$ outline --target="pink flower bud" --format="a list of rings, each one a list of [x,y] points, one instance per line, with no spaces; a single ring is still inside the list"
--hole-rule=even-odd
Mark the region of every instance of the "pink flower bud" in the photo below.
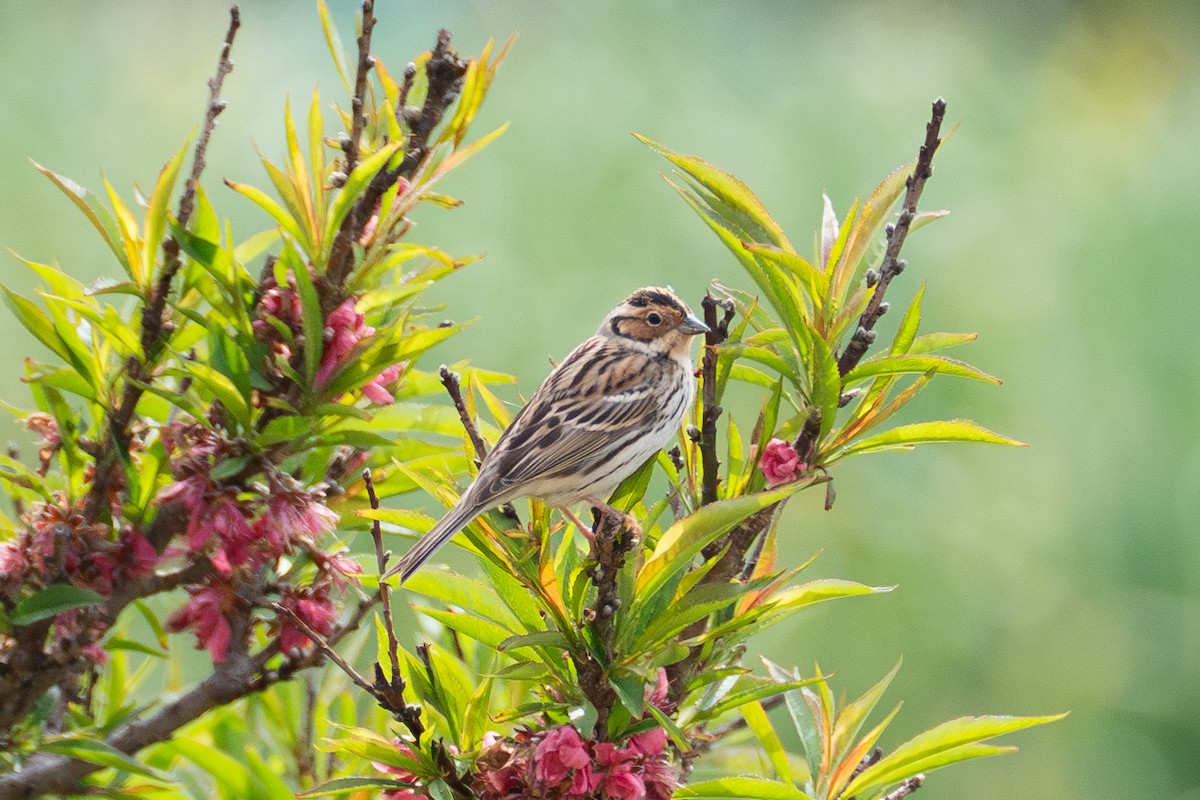
[[[768,484],[773,487],[796,480],[808,467],[800,461],[799,456],[789,443],[779,439],[771,439],[768,443],[759,465]]]

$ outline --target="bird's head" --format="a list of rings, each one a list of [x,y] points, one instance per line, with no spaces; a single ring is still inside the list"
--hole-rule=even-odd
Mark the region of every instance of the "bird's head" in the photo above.
[[[693,314],[670,288],[646,287],[636,291],[609,313],[599,331],[600,335],[628,340],[648,349],[684,358],[690,351],[691,337],[709,331],[708,326]]]

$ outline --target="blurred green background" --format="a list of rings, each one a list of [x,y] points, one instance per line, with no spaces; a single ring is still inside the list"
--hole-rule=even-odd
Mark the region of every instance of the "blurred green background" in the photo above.
[[[1030,449],[943,447],[851,460],[836,472],[839,502],[825,514],[816,495],[792,502],[783,530],[789,561],[824,551],[812,572],[899,587],[891,595],[821,608],[760,645],[769,658],[834,671],[840,688],[860,693],[903,656],[904,666],[889,696],[907,701],[890,742],[958,714],[1072,712],[1067,721],[1018,736],[1021,753],[935,774],[920,798],[1113,797],[1200,798],[1200,542],[1196,536],[1200,486],[1200,349],[1194,345],[1195,298],[1200,296],[1200,13],[1195,3],[693,3],[381,2],[375,49],[395,73],[447,26],[464,54],[519,32],[477,130],[511,120],[510,131],[444,187],[467,203],[457,211],[423,210],[414,237],[461,255],[487,252],[486,260],[440,285],[433,299],[448,304],[447,316],[480,321],[439,353],[516,374],[525,393],[633,287],[669,282],[695,304],[711,278],[750,289],[734,260],[656,174],[665,164],[627,134],[633,130],[732,170],[752,186],[798,243],[810,240],[826,191],[840,212],[917,149],[932,98],[943,95],[960,130],[939,156],[923,205],[954,213],[914,236],[905,251],[911,267],[892,287],[892,305],[903,305],[926,277],[925,329],[980,332],[963,357],[1006,380],[1002,388],[944,379],[916,403],[926,417],[964,416],[1032,444]],[[89,280],[118,270],[82,217],[27,164],[29,157],[97,189],[102,171],[129,199],[133,183],[146,187],[199,119],[227,12],[222,2],[29,3],[3,0],[0,11],[0,244]],[[219,184],[222,177],[266,183],[251,146],[278,155],[284,94],[303,106],[317,82],[329,98],[341,97],[312,4],[248,0],[205,184],[243,236],[267,226],[265,218]],[[5,315],[0,397],[23,407],[22,357],[39,348]],[[0,273],[10,286],[30,291],[31,277],[11,258]],[[348,33],[355,4],[334,1],[332,10]]]

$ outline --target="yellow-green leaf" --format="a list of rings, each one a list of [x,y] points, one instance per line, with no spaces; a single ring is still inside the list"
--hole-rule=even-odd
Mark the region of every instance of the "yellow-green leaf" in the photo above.
[[[947,420],[941,421],[916,423],[896,427],[859,441],[844,450],[838,457],[847,455],[900,448],[910,448],[920,444],[939,442],[972,442],[1021,446],[1027,446],[1025,443],[1000,435],[967,420]]]

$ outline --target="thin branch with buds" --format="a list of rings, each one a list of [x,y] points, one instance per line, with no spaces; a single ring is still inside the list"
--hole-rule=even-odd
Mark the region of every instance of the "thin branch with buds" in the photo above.
[[[120,452],[128,447],[129,429],[137,406],[144,392],[143,386],[153,370],[152,366],[162,349],[169,331],[169,320],[164,318],[170,286],[181,265],[179,242],[171,235],[162,244],[164,264],[154,288],[141,311],[141,359],[131,354],[126,363],[127,378],[120,403],[110,416],[107,432],[96,461],[96,474],[86,500],[85,515],[93,521],[108,507],[107,499],[113,472],[117,468]],[[176,217],[180,227],[186,227],[194,206],[196,187],[204,168],[207,148],[218,116],[227,106],[220,96],[225,78],[233,68],[230,54],[235,36],[240,26],[240,12],[235,4],[230,9],[230,19],[214,76],[208,81],[209,97],[206,107],[205,122],[194,152],[192,167],[180,200]]]
[[[362,0],[361,30],[357,38],[358,56],[355,87],[351,103],[352,128],[345,148],[346,164],[344,172],[349,175],[358,164],[361,142],[364,126],[364,117],[363,110],[368,87],[369,72],[375,66],[375,60],[371,53],[371,40],[376,19],[374,15],[374,0]]]
[[[424,65],[428,86],[424,103],[418,114],[403,113],[402,117],[410,127],[403,160],[394,170],[382,169],[374,177],[366,190],[347,216],[335,238],[330,251],[326,280],[331,287],[340,287],[353,270],[355,260],[353,244],[359,240],[367,222],[386,191],[399,180],[412,178],[428,155],[429,138],[459,95],[468,65],[450,47],[450,32],[441,29],[435,49]],[[359,70],[369,69],[374,64],[369,53],[369,37],[371,30],[364,22],[363,35],[359,39]],[[323,307],[334,308],[340,300],[340,289],[323,297]]]
[[[442,385],[445,387],[457,411],[462,425],[470,440],[476,456],[476,465],[480,465],[487,454],[487,446],[472,419],[462,394],[459,376],[449,369],[446,365],[442,365],[439,370]]]
[[[705,336],[705,345],[701,365],[702,399],[701,424],[698,440],[701,459],[702,479],[701,504],[706,505],[716,501],[719,481],[720,462],[717,455],[717,420],[724,411],[717,403],[716,393],[717,349],[728,337],[728,326],[734,314],[734,306],[731,300],[719,300],[707,292],[702,302],[705,322],[709,329]],[[717,308],[724,310],[723,317],[718,321]]]
[[[387,633],[391,680],[387,681],[376,664],[376,684],[387,684],[390,699],[395,699],[392,695],[402,696],[399,704],[403,707],[402,694],[405,685],[400,677],[400,667],[398,659],[399,646],[395,633],[390,601],[390,588],[382,582],[378,590],[385,629]],[[389,555],[384,549],[380,522],[376,519],[372,521],[372,537],[376,553],[378,570],[380,575],[386,574]],[[370,470],[363,470],[363,477],[371,508],[378,511],[380,505]]]
[[[908,177],[902,209],[895,224],[888,226],[886,248],[878,273],[868,273],[868,284],[875,281],[875,290],[860,317],[858,326],[838,361],[839,373],[844,377],[858,364],[875,338],[874,326],[886,310],[884,295],[892,279],[901,273],[907,264],[898,257],[917,212],[917,205],[926,182],[932,173],[932,159],[941,142],[939,135],[946,108],[945,99],[939,98],[933,102],[931,116],[913,173]]]

